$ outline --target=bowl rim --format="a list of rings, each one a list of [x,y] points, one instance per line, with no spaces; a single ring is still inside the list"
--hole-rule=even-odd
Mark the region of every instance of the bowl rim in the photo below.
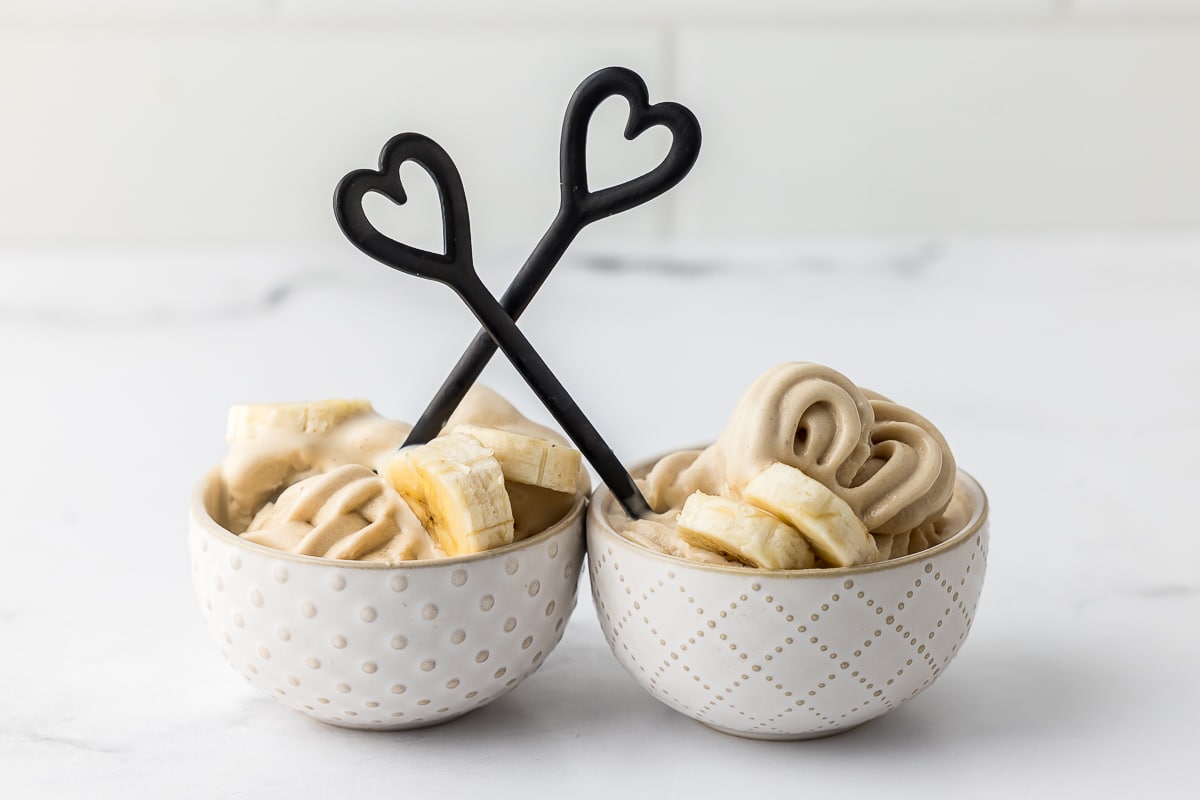
[[[215,487],[221,476],[220,466],[211,469],[193,489],[189,510],[190,528],[197,528],[209,535],[258,555],[288,561],[333,568],[381,571],[398,571],[455,566],[504,556],[531,548],[565,531],[582,518],[589,500],[589,494],[580,494],[571,508],[561,519],[546,529],[521,541],[478,553],[399,562],[355,561],[292,553],[245,540],[215,521],[207,508],[206,497]]]
[[[989,507],[987,495],[980,484],[973,476],[961,469],[956,469],[956,486],[965,487],[975,502],[971,517],[960,531],[937,545],[902,557],[856,566],[780,570],[722,565],[691,561],[680,557],[653,551],[621,535],[608,521],[602,510],[612,495],[603,483],[591,495],[587,517],[586,532],[590,535],[593,530],[644,556],[678,567],[744,577],[795,579],[815,579],[854,576],[902,568],[956,548],[974,537],[988,523]],[[654,464],[659,459],[654,459],[647,463]]]

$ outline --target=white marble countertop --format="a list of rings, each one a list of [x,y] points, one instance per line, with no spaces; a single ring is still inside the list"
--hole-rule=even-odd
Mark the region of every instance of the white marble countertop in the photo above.
[[[352,251],[289,253],[271,249],[0,252],[0,500],[5,511],[0,569],[0,791],[6,797],[320,797],[337,796],[692,797],[818,793],[822,796],[1180,796],[1199,781],[1200,580],[1195,527],[1200,377],[1200,238],[1087,237],[806,242],[738,257],[737,250],[664,251],[647,258],[596,252],[562,264],[522,325],[621,457],[629,461],[715,435],[745,384],[782,359],[822,361],[932,417],[991,496],[992,558],[974,630],[956,663],[934,687],[894,713],[841,736],[810,742],[762,743],[717,734],[651,700],[621,671],[602,637],[584,584],[565,638],[544,667],[508,696],[454,723],[410,733],[377,734],[329,728],[270,702],[228,668],[208,637],[189,584],[184,512],[192,484],[222,453],[226,407],[240,401],[366,395],[388,415],[413,419],[474,331],[472,320],[448,290],[385,271]],[[528,412],[546,419],[507,364],[495,361],[485,379]],[[503,285],[517,258],[485,259],[489,283]]]

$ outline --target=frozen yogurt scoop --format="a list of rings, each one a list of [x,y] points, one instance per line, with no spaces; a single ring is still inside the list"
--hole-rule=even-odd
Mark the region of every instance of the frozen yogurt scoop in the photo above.
[[[957,472],[954,458],[942,434],[920,414],[859,386],[829,367],[807,363],[784,363],[769,370],[754,381],[736,405],[726,429],[710,448],[674,453],[659,461],[640,483],[656,517],[622,526],[626,535],[652,548],[693,560],[720,559],[768,569],[799,569],[814,566],[851,566],[906,554],[939,541],[939,523],[952,500]]]
[[[397,562],[469,554],[504,546],[546,529],[565,516],[590,486],[579,454],[559,435],[528,420],[495,393],[477,385],[466,396],[441,435],[424,444],[399,449],[411,426],[379,416],[365,399],[234,406],[228,428],[229,452],[222,465],[224,525],[248,541],[297,554],[347,560]]]

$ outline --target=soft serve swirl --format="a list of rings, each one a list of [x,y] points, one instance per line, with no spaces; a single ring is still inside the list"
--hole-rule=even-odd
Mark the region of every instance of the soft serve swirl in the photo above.
[[[446,556],[406,501],[381,474],[412,426],[379,416],[366,400],[234,407],[227,436],[230,446],[222,465],[222,507],[214,512],[218,522],[248,541],[293,553],[337,559],[396,562]],[[581,474],[577,491],[551,491],[538,486],[504,483],[511,509],[515,541],[536,534],[563,518],[589,488],[586,473]],[[519,433],[566,445],[564,437],[528,419],[487,387],[473,386],[446,425],[446,431],[467,424]]]
[[[915,546],[933,544],[948,534],[938,524],[954,496],[956,463],[942,434],[920,414],[860,387],[835,370],[816,364],[795,362],[778,365],[756,379],[738,401],[727,426],[713,445],[703,450],[680,451],[661,459],[642,481],[643,490],[658,515],[654,520],[625,526],[631,537],[658,549],[695,560],[711,560],[711,553],[699,558],[672,535],[670,528],[687,498],[696,492],[738,498],[754,478],[777,462],[800,470],[843,500],[877,540],[882,558],[903,555]],[[902,554],[893,545],[904,545]]]

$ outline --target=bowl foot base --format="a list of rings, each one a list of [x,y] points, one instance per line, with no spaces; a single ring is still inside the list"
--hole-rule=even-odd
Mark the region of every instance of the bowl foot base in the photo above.
[[[357,730],[376,731],[384,732],[389,731],[397,731],[416,730],[440,725],[460,718],[470,712],[470,710],[454,714],[449,714],[432,719],[407,722],[388,722],[380,723],[360,722],[346,719],[336,720],[327,719],[313,716],[302,711],[301,713],[318,722],[334,727]]]
[[[790,741],[816,739],[834,736],[854,729],[865,722],[857,723],[853,725],[833,729],[798,733],[780,734],[761,732],[750,732],[731,729],[700,721],[701,725],[723,734],[754,740],[785,741]]]

